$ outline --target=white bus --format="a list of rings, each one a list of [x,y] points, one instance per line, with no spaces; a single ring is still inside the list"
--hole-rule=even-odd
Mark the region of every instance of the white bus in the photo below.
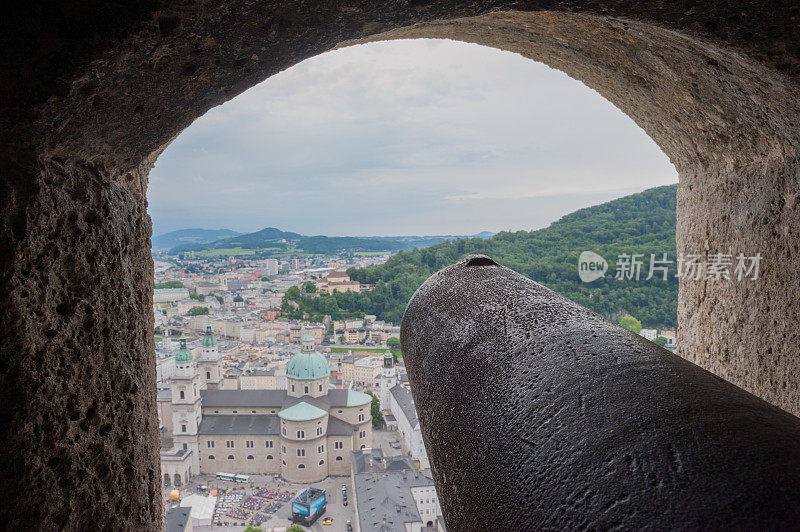
[[[242,483],[246,483],[250,481],[250,477],[251,476],[247,475],[236,474],[235,477],[235,481],[238,482]]]
[[[237,475],[231,473],[219,472],[215,475],[218,480],[222,480],[234,482],[236,481],[236,477]]]

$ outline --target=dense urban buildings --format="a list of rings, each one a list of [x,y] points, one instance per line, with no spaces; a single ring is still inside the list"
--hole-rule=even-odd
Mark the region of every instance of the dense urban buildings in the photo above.
[[[285,316],[287,290],[313,283],[313,294],[359,293],[371,287],[352,281],[340,267],[350,264],[341,256],[322,261],[298,258],[283,263],[275,259],[244,260],[215,257],[190,256],[156,261],[155,308],[159,424],[161,429],[161,465],[165,496],[179,489],[181,505],[194,504],[188,526],[202,527],[223,518],[218,504],[231,504],[204,493],[191,493],[198,485],[224,478],[278,478],[293,485],[319,488],[338,476],[342,485],[350,486],[354,530],[444,530],[413,400],[398,349],[389,347],[399,336],[399,327],[370,315],[315,316],[316,321]],[[387,519],[375,517],[396,499],[408,507]],[[375,483],[364,475],[367,470],[375,472],[384,467],[393,480]],[[175,503],[169,519],[187,525],[186,509]],[[381,441],[375,441],[374,410],[381,411]],[[364,266],[386,258],[356,259],[354,266]],[[365,491],[385,502],[371,506]]]

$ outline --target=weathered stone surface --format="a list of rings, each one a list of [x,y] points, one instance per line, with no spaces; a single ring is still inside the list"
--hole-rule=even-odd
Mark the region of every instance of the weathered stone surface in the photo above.
[[[507,530],[710,529],[776,530],[795,528],[800,519],[800,419],[738,388],[711,373],[606,320],[517,273],[476,256],[436,273],[415,293],[402,321],[401,342],[425,443],[448,530],[495,530],[500,522]]]
[[[6,492],[0,519],[9,530],[95,530],[99,529],[144,530],[158,527],[163,515],[158,456],[158,424],[155,415],[155,363],[153,355],[152,312],[153,267],[149,249],[150,223],[145,204],[145,172],[131,172],[113,179],[100,169],[69,160],[52,160],[39,166],[36,174],[25,173],[26,185],[6,196],[4,218],[15,237],[10,248],[3,248],[2,292],[3,340],[0,413],[4,451],[0,457],[0,473]]]
[[[1,521],[28,527],[149,529],[160,526],[150,310],[151,269],[145,195],[147,170],[157,154],[197,117],[278,71],[336,46],[369,38],[442,37],[458,39],[515,51],[558,68],[600,92],[642,126],[668,154],[681,174],[678,239],[681,250],[703,245],[748,248],[763,239],[770,259],[800,265],[797,234],[798,81],[800,77],[800,9],[790,2],[743,0],[722,3],[607,0],[527,1],[410,1],[383,2],[149,1],[126,3],[89,0],[82,2],[31,2],[19,5],[0,20],[1,49],[0,192],[0,312],[6,333],[1,340],[2,438],[6,442],[0,478],[11,499],[0,511]],[[797,336],[789,321],[798,317],[797,278],[790,266],[765,266],[764,281],[752,290],[732,293],[706,284],[681,287],[681,345],[686,356],[797,414]],[[733,206],[749,205],[734,218]]]

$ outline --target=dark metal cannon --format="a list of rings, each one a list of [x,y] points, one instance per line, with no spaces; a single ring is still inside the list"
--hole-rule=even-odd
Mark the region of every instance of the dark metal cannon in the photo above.
[[[622,529],[790,529],[800,527],[800,420],[649,341],[614,324],[542,286],[482,256],[474,256],[432,275],[413,297],[402,321],[401,342],[423,435],[447,527],[452,530]]]

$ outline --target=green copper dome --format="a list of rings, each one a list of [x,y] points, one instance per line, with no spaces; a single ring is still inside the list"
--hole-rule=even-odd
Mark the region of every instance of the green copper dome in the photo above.
[[[320,418],[326,415],[326,411],[305,402],[301,402],[278,412],[278,416],[283,419],[289,421],[294,421],[298,422],[309,421]]]
[[[180,340],[180,347],[175,356],[175,363],[187,363],[192,361],[193,357],[191,351],[187,348],[186,343],[186,339],[184,335],[181,335]]]
[[[212,331],[211,324],[206,324],[206,330],[205,335],[202,340],[202,347],[206,348],[209,347],[213,347],[217,346],[217,340],[215,336]]]
[[[329,376],[330,370],[327,361],[323,355],[315,351],[304,351],[293,356],[288,363],[286,373],[287,378],[309,380],[319,379]]]
[[[303,336],[301,341],[304,342],[313,342],[314,340],[313,336],[308,332],[305,332],[304,336]]]

